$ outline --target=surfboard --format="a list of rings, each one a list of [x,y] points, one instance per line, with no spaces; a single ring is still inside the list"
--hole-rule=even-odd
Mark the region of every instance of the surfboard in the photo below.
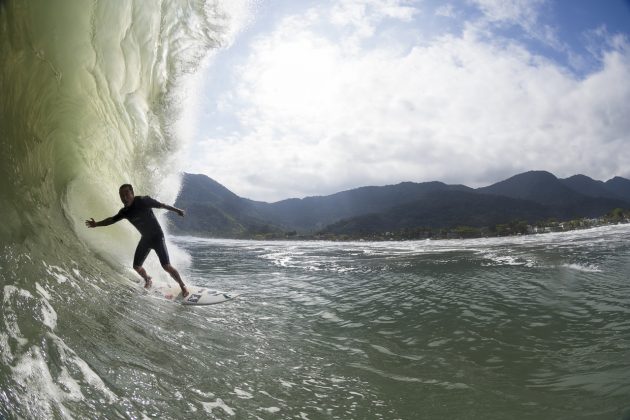
[[[178,301],[185,305],[209,305],[221,303],[237,298],[238,294],[203,288],[188,285],[189,295],[183,299],[181,290],[179,286],[169,287],[159,287],[154,289],[157,294],[169,300]]]

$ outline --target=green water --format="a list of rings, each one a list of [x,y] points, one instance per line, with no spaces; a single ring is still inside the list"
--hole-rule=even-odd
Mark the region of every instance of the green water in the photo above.
[[[195,261],[190,275],[203,279],[209,271],[217,287],[244,291],[243,299],[221,309],[222,326],[229,329],[224,356],[235,370],[225,374],[224,391],[215,393],[238,415],[251,418],[275,406],[277,417],[354,418],[620,418],[629,409],[630,393],[630,297],[628,228],[502,240],[456,241],[382,244],[272,243],[181,241]],[[216,409],[211,412],[220,417],[225,414]]]
[[[80,274],[48,267],[49,277],[41,279],[39,295],[46,296],[40,317],[53,328],[3,371],[3,415],[120,418],[337,418],[614,419],[627,418],[630,408],[630,282],[627,275],[630,264],[630,227],[618,226],[573,233],[542,235],[517,239],[384,243],[259,242],[177,238],[174,243],[192,257],[185,274],[189,282],[243,294],[235,301],[208,307],[188,307],[153,297],[131,282],[113,287],[96,278],[88,286]],[[73,309],[71,296],[56,293],[59,277],[78,288],[99,288],[100,301],[93,307],[82,301]],[[4,288],[4,297],[21,325],[31,309],[23,307],[32,299]],[[31,390],[19,389],[25,382]]]

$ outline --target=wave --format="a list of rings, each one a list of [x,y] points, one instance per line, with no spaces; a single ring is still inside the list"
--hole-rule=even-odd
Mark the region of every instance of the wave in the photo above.
[[[0,179],[0,301],[0,360],[0,416],[37,417],[66,417],[87,391],[109,402],[116,397],[62,337],[73,337],[70,341],[82,341],[70,332],[88,324],[98,330],[96,315],[111,303],[111,293],[123,293],[130,277],[123,267],[129,265],[138,235],[123,223],[95,232],[84,227],[84,220],[92,216],[98,220],[113,215],[121,206],[117,193],[119,184],[132,183],[137,191],[173,202],[178,191],[177,158],[181,143],[177,124],[189,80],[207,61],[209,53],[230,40],[232,18],[220,3],[208,1],[108,1],[58,2],[30,1],[0,1]]]
[[[563,268],[590,273],[599,273],[603,272],[598,265],[591,264],[569,263],[561,265]]]

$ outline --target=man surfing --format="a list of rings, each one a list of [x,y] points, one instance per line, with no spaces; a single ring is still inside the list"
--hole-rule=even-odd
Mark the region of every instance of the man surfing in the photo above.
[[[181,287],[183,297],[186,297],[189,293],[177,270],[171,265],[162,229],[151,208],[163,208],[175,212],[183,217],[185,212],[180,209],[161,203],[148,196],[135,196],[132,184],[124,184],[119,189],[120,198],[124,206],[116,215],[97,222],[92,219],[84,221],[87,227],[92,228],[111,225],[125,218],[133,224],[140,233],[141,237],[134,255],[133,268],[145,281],[145,288],[149,288],[152,283],[151,278],[142,266],[152,248],[155,251],[163,268]]]

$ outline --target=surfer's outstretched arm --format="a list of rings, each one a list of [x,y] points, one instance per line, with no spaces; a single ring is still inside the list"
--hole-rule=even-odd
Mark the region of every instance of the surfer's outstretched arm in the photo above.
[[[161,203],[161,207],[170,211],[172,211],[183,217],[185,213],[184,210],[177,208],[171,206],[166,204]]]
[[[117,220],[114,220],[114,218],[110,217],[98,222],[97,222],[92,218],[88,220],[85,221],[86,226],[90,228],[100,227],[103,226],[107,226],[116,223]]]

